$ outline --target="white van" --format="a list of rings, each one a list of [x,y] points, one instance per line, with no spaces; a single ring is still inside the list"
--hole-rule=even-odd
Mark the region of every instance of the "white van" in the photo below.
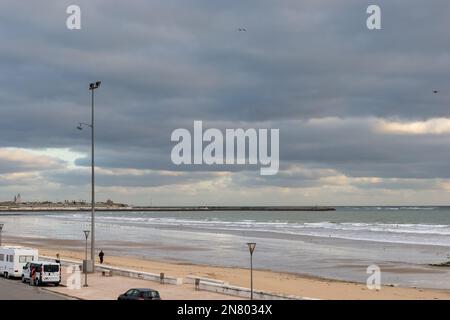
[[[61,281],[61,268],[60,264],[55,262],[41,261],[28,262],[23,268],[22,282],[28,282],[32,285],[36,285],[53,284],[57,287]]]
[[[27,263],[38,260],[38,249],[27,248],[18,246],[0,246],[0,274],[6,278],[15,277],[22,277],[23,268]]]

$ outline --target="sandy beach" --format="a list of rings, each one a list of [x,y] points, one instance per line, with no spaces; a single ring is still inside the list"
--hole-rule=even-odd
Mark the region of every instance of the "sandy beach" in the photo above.
[[[278,293],[321,299],[335,299],[339,300],[354,299],[387,299],[392,300],[405,299],[409,300],[414,299],[442,299],[446,300],[450,299],[450,290],[438,290],[384,286],[378,291],[370,290],[363,284],[326,279],[291,273],[276,272],[265,270],[254,270],[254,285],[255,289],[263,290]],[[168,275],[182,277],[189,275],[194,275],[226,281],[233,285],[249,287],[249,270],[242,268],[221,267],[204,265],[197,265],[176,261],[161,261],[151,260],[140,257],[111,256],[106,253],[105,263],[116,266],[137,270],[141,270],[155,273],[164,272]],[[60,241],[41,239],[16,239],[8,244],[32,246],[38,248],[41,255],[54,256],[59,253],[62,259],[84,259],[84,251],[69,248]]]

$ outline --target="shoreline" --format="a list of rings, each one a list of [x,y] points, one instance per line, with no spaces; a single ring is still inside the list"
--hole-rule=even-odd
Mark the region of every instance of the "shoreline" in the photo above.
[[[392,299],[396,300],[401,299],[426,300],[437,299],[450,300],[450,290],[440,289],[428,289],[383,285],[380,291],[369,290],[365,284],[350,281],[346,281],[290,272],[279,272],[262,269],[254,269],[254,281],[255,289],[288,295],[305,296],[321,299],[343,300],[352,299]],[[237,267],[227,267],[193,263],[164,259],[150,259],[143,257],[110,255],[106,254],[105,259],[105,264],[136,270],[155,273],[164,272],[170,276],[185,277],[189,275],[193,275],[225,281],[233,285],[245,287],[249,287],[249,269]],[[62,246],[57,240],[42,239],[40,243],[24,240],[7,241],[12,244],[28,246],[32,245],[38,249],[40,255],[53,256],[59,253],[61,258],[81,260],[84,258],[84,251]]]

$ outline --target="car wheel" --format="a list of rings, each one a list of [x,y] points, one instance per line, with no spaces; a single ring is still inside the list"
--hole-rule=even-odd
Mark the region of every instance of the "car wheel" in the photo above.
[[[26,281],[24,276],[22,274],[22,280],[21,278],[22,282],[23,283],[27,282]]]

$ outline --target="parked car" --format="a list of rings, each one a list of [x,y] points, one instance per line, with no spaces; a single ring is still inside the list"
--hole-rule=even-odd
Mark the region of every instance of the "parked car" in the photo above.
[[[26,264],[26,263],[38,260],[38,250],[34,249],[17,246],[0,246],[0,274],[6,278],[15,277],[19,278],[22,276],[23,268]]]
[[[129,290],[123,294],[121,294],[118,298],[118,300],[161,300],[160,296],[158,291],[152,289],[146,288],[135,288]]]
[[[40,261],[36,261],[34,262],[29,262],[23,267],[22,282],[28,282],[32,285],[36,285],[53,284],[57,287],[61,281],[61,271],[60,264],[54,262]]]

